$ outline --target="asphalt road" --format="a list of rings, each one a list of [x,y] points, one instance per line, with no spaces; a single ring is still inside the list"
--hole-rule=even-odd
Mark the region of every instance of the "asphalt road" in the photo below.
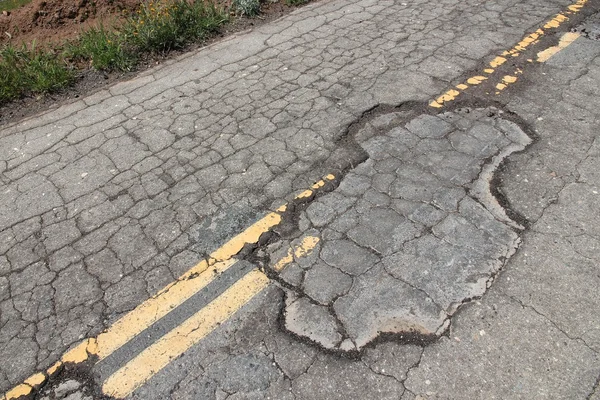
[[[79,100],[0,129],[0,392],[2,400],[22,398],[83,400],[109,398],[154,399],[324,399],[600,399],[600,26],[599,1],[363,1],[331,0],[310,4],[279,20],[225,40]]]

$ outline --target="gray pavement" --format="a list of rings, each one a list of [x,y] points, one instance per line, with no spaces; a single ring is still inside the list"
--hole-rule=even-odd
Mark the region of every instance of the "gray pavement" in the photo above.
[[[275,22],[172,61],[165,66],[0,131],[0,394],[54,363],[71,346],[98,333],[179,276],[253,222],[329,172],[337,175],[334,188],[287,213],[288,220],[260,245],[239,257],[267,271],[273,283],[218,329],[169,364],[130,396],[139,399],[598,399],[600,395],[600,140],[600,42],[593,36],[595,16],[583,21],[583,35],[544,64],[527,63],[520,82],[497,95],[483,85],[454,106],[438,111],[427,107],[427,102],[465,78],[571,3],[563,1],[331,1],[314,3]],[[108,359],[95,368],[67,369],[40,391],[37,398],[100,398],[100,382],[117,367]],[[278,273],[270,268],[293,244],[310,235],[321,238],[317,250]],[[196,302],[174,312],[173,322],[208,301],[200,291]],[[114,354],[124,363],[141,350],[131,345]],[[598,8],[598,2],[586,3],[581,19]],[[580,26],[574,17],[559,33]],[[550,45],[558,42],[558,32],[548,39]]]

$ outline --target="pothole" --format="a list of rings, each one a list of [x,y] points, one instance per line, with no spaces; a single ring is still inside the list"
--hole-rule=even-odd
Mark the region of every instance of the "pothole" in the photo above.
[[[319,244],[313,253],[294,262],[275,277],[285,287],[287,298],[283,318],[285,328],[295,335],[329,350],[348,353],[357,352],[380,337],[395,337],[408,342],[430,342],[446,332],[451,317],[465,302],[483,295],[497,274],[517,249],[524,224],[499,201],[493,183],[494,173],[510,154],[524,150],[532,141],[524,130],[499,109],[490,108],[463,108],[437,115],[408,113],[392,109],[365,122],[353,132],[354,138],[368,154],[367,160],[347,172],[336,189],[314,200],[298,217],[298,241],[310,236],[320,238]],[[269,247],[271,260],[294,243],[290,240],[279,246]]]

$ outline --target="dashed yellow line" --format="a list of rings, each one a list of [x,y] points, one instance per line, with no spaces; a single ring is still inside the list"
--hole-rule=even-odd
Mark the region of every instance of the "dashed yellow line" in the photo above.
[[[559,41],[558,45],[550,47],[538,53],[537,58],[537,62],[545,62],[553,56],[574,42],[580,35],[579,33],[567,32],[562,35]],[[499,94],[502,90],[506,89],[510,85],[518,81],[518,76],[524,72],[520,69],[516,69],[512,75],[505,75],[495,86],[496,90],[495,94]],[[531,62],[534,60],[527,60]]]
[[[538,53],[537,58],[537,62],[545,62],[560,51],[568,46],[572,43],[578,38],[580,37],[580,33],[568,32],[563,35],[559,41],[558,45],[548,48]]]
[[[241,251],[245,245],[257,243],[261,235],[281,223],[283,214],[288,207],[284,204],[274,212],[268,214],[237,235],[211,254],[207,260],[203,260],[186,272],[177,280],[168,285],[155,295],[144,302],[118,320],[104,332],[93,338],[86,339],[65,353],[57,362],[44,372],[34,374],[22,383],[5,393],[1,400],[15,400],[20,397],[29,395],[35,389],[60,370],[61,366],[66,363],[80,363],[85,361],[91,356],[95,356],[102,360],[124,345],[144,330],[184,302],[207,285],[219,275],[233,265],[236,261],[233,257]],[[315,183],[311,188],[297,195],[294,199],[300,199],[311,196],[328,182],[335,179],[334,175],[329,174],[321,180]]]
[[[319,181],[312,185],[311,189],[308,189],[302,192],[295,197],[296,200],[305,199],[305,198],[309,198],[313,195],[315,190],[317,190],[321,188],[325,185],[326,181],[332,181],[335,179],[335,175],[330,174],[324,177],[324,179]]]
[[[20,398],[20,397],[29,395],[33,390],[34,389],[30,386],[26,384],[20,384],[6,393],[2,400],[11,400]]]
[[[433,100],[428,105],[434,108],[441,108],[446,104],[456,99],[463,92],[472,86],[478,85],[489,78],[496,73],[496,69],[508,61],[508,57],[517,57],[525,51],[530,46],[539,42],[540,38],[548,33],[549,30],[558,28],[561,24],[569,19],[569,15],[580,12],[583,7],[590,0],[577,0],[576,2],[568,6],[566,10],[557,14],[551,19],[545,22],[542,28],[530,33],[510,49],[503,52],[488,63],[481,73],[472,77],[450,89]],[[497,82],[496,89],[499,91],[503,90],[508,85],[515,82],[504,81],[505,76],[501,82]],[[557,49],[556,52],[568,45]]]
[[[231,286],[222,294],[195,314],[147,348],[108,378],[103,384],[102,389],[105,394],[119,398],[125,397],[141,386],[172,361],[208,335],[240,309],[265,288],[271,280],[261,271],[254,269]],[[307,237],[294,249],[290,249],[291,253],[299,256],[308,255],[320,240],[316,237]],[[294,260],[287,256],[275,264],[281,269]]]
[[[514,84],[518,79],[518,75],[522,74],[524,72],[520,69],[518,67],[512,75],[505,75],[505,76],[501,78],[500,82],[497,83],[495,87],[497,91],[496,90],[495,94],[499,94],[502,90],[506,89],[509,85]]]

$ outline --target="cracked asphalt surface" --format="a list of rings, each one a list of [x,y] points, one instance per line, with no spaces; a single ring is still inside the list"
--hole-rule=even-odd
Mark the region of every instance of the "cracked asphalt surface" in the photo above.
[[[0,393],[6,392],[38,371],[46,370],[83,339],[95,337],[256,221],[330,173],[336,179],[286,212],[283,223],[238,254],[240,268],[262,268],[272,282],[226,321],[159,371],[127,397],[138,399],[600,399],[600,48],[597,32],[599,2],[592,1],[532,51],[513,62],[523,70],[517,82],[498,94],[485,83],[438,111],[427,106],[428,101],[469,76],[572,3],[533,0],[453,1],[332,0],[311,4],[279,20],[172,61],[165,66],[30,119],[0,128]],[[102,382],[143,349],[124,346],[118,356],[63,369],[30,397],[69,400],[103,398]],[[557,44],[562,33],[573,29],[582,35],[543,64],[534,61],[535,52]],[[296,257],[280,272],[275,264],[306,237],[319,238],[315,249]],[[189,306],[199,307],[203,292]]]

